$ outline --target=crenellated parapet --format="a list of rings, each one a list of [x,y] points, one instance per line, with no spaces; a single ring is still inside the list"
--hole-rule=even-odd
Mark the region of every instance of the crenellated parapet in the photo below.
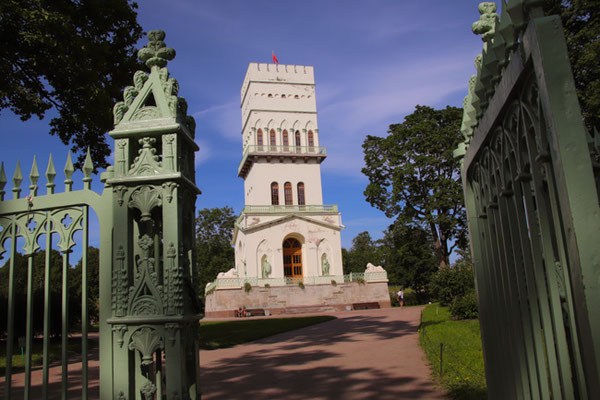
[[[241,88],[241,97],[243,99],[248,87],[250,81],[279,82],[303,84],[314,84],[314,68],[310,66],[275,64],[259,63],[250,63]]]

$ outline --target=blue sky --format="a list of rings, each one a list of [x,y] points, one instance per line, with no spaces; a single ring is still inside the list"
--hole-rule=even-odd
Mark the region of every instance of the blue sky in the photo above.
[[[189,103],[188,113],[194,116],[197,122],[196,137],[201,150],[196,155],[196,181],[203,193],[196,202],[197,208],[231,206],[238,214],[243,206],[243,180],[237,177],[237,168],[242,155],[240,88],[249,62],[271,62],[271,51],[275,52],[281,64],[313,65],[315,72],[320,142],[327,147],[328,158],[321,164],[324,204],[338,204],[346,227],[342,234],[342,246],[349,248],[353,237],[363,231],[369,231],[372,237],[378,238],[391,221],[365,201],[363,193],[368,181],[360,172],[363,162],[361,145],[367,134],[384,136],[390,124],[400,122],[418,104],[441,108],[447,105],[460,106],[467,90],[467,80],[475,71],[473,61],[483,46],[480,38],[471,32],[471,24],[478,19],[477,0],[434,0],[253,1],[243,0],[209,1],[175,0],[168,1],[144,0],[139,3],[139,21],[145,31],[160,29],[166,32],[166,43],[177,51],[177,57],[167,66],[180,85],[180,93]],[[47,135],[49,117],[41,121],[36,118],[24,122],[4,109],[0,117],[2,133],[0,160],[4,161],[9,181],[19,158],[25,176],[29,172],[33,156],[37,156],[40,172],[45,171],[48,153],[52,151],[57,171],[64,165],[66,150],[58,138]],[[82,188],[79,174],[75,189]],[[64,179],[59,172],[56,183]],[[144,37],[137,48],[147,43]],[[30,185],[27,178],[21,186]]]

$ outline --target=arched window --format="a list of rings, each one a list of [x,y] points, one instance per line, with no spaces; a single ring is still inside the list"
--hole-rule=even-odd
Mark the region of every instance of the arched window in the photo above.
[[[271,185],[271,195],[272,205],[279,205],[279,201],[278,184],[277,182],[273,182]]]
[[[270,132],[270,141],[271,151],[276,151],[276,133],[274,129],[271,129]]]
[[[292,205],[293,203],[292,190],[292,186],[290,182],[286,182],[284,185],[284,193],[285,205]]]
[[[257,143],[256,141],[257,146],[262,146],[263,144],[263,133],[261,129],[258,129],[257,134]],[[259,147],[258,149],[259,151],[262,150],[262,147]]]
[[[285,152],[289,151],[289,138],[288,131],[284,129],[282,137],[283,145],[283,151]]]
[[[314,136],[312,131],[309,131],[308,134],[308,144],[309,148],[308,150],[309,152],[313,152],[314,150]]]
[[[305,195],[304,184],[303,182],[299,182],[297,185],[297,189],[298,203],[300,205],[305,205]]]
[[[295,133],[295,140],[296,152],[301,152],[301,147],[300,149],[301,143],[301,138],[300,133],[301,132],[297,131]]]

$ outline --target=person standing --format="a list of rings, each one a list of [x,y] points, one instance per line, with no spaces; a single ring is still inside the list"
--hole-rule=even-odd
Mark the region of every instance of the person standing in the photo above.
[[[404,294],[401,288],[397,293],[397,298],[398,302],[402,308],[404,305]]]

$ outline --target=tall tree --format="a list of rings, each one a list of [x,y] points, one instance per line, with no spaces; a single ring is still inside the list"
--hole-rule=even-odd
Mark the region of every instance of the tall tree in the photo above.
[[[358,234],[352,241],[352,247],[348,250],[343,249],[343,263],[344,273],[355,272],[364,272],[368,263],[379,265],[381,264],[381,256],[375,243],[367,230]]]
[[[113,126],[112,106],[121,98],[123,88],[131,83],[131,76],[141,65],[136,58],[134,46],[142,34],[142,27],[137,23],[136,3],[128,0],[3,0],[0,5],[0,111],[7,108],[26,121],[34,115],[42,119],[48,110],[54,107],[59,114],[50,121],[50,134],[56,135],[67,145],[80,154],[79,161],[83,161],[84,151],[89,145],[96,166],[105,167],[110,151],[105,135]]]
[[[88,286],[87,290],[88,308],[88,317],[90,321],[98,320],[99,316],[99,256],[100,252],[98,248],[92,247],[88,247],[87,267],[87,282]],[[81,312],[82,280],[82,263],[83,259],[81,258],[69,274],[70,285],[73,289],[72,295],[76,297],[77,301],[77,309],[71,311],[73,312],[77,311],[79,316]]]
[[[234,266],[234,250],[231,243],[234,225],[237,218],[232,208],[225,206],[226,207],[199,210],[196,220],[196,250],[199,272],[199,287],[201,296],[203,296],[206,284],[214,280],[219,272],[223,272],[228,270]]]
[[[387,272],[390,284],[409,287],[420,293],[426,290],[433,275],[438,268],[433,245],[429,232],[419,227],[402,226],[394,223],[384,233],[384,237],[378,241],[380,252],[382,256],[382,264]]]
[[[406,117],[403,123],[390,125],[387,137],[368,136],[363,144],[364,156],[366,167],[361,170],[369,179],[369,184],[364,193],[368,202],[384,212],[389,218],[396,217],[396,223],[401,226],[420,227],[429,231],[435,248],[440,267],[449,267],[449,256],[456,247],[465,247],[467,232],[459,162],[453,158],[453,151],[459,142],[463,140],[460,130],[463,109],[448,106],[440,111],[430,107],[417,105],[415,111]]]
[[[572,67],[578,97],[586,125],[590,130],[595,128],[600,129],[600,3],[596,0],[544,0],[544,7],[547,14],[555,14],[560,15],[564,28],[570,62]]]

